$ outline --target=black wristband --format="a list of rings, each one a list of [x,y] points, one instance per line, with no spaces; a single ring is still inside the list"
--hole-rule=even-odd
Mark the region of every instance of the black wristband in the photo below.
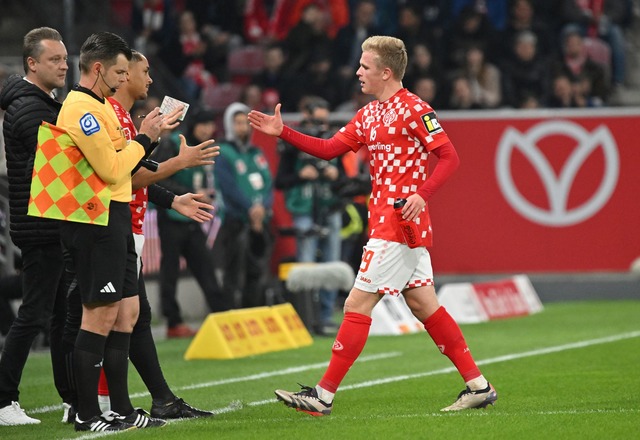
[[[146,134],[142,133],[139,133],[134,139],[135,141],[142,145],[146,153],[146,155],[150,154],[153,149],[151,148],[152,144],[151,140]]]
[[[148,187],[148,196],[149,200],[156,205],[166,209],[170,209],[172,205],[173,201],[176,196],[174,193],[157,184],[153,184]]]

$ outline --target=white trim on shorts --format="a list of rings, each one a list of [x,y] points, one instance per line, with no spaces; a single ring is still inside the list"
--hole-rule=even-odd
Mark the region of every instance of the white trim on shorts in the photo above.
[[[398,296],[404,289],[424,286],[434,286],[430,255],[426,247],[410,248],[405,244],[374,238],[369,240],[363,249],[363,255],[361,264],[355,280],[354,287],[367,292]]]

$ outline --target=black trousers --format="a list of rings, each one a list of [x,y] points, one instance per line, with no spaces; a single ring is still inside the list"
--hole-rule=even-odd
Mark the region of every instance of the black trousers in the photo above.
[[[0,335],[7,335],[16,316],[11,307],[11,300],[22,299],[22,274],[12,274],[0,278]]]
[[[211,312],[225,311],[232,308],[232,303],[227,294],[226,296],[216,280],[212,255],[206,244],[206,237],[199,223],[192,221],[173,221],[164,210],[158,210],[157,220],[162,254],[160,268],[160,292],[162,313],[167,320],[167,325],[171,327],[183,322],[179,305],[176,298],[180,268],[179,264],[181,256],[185,258],[189,270],[195,278],[203,292],[207,303]]]
[[[260,233],[250,230],[249,225],[238,219],[230,218],[225,218],[216,238],[213,250],[218,265],[223,269],[223,288],[226,293],[239,301],[235,306],[243,308],[262,306],[266,303],[264,292],[269,274],[269,264],[272,247],[270,233],[266,230]]]
[[[66,313],[66,282],[64,278],[62,248],[58,242],[36,246],[22,247],[23,275],[23,294],[21,306],[7,336],[0,361],[0,408],[19,400],[19,386],[24,368],[33,342],[37,335],[45,329],[50,328],[50,346],[55,385],[63,400],[67,399],[68,391],[62,345],[62,335]]]

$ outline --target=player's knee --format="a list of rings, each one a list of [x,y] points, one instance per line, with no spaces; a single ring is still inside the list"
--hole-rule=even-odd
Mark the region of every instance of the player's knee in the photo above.
[[[113,327],[114,330],[127,333],[131,333],[138,319],[139,315],[139,308],[135,307],[122,307],[118,314],[118,315]]]

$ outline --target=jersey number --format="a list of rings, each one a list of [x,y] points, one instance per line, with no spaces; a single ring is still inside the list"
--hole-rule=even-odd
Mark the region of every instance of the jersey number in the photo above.
[[[367,250],[363,253],[362,260],[360,267],[360,272],[365,272],[367,271],[372,260],[373,260],[374,252],[370,250]]]

